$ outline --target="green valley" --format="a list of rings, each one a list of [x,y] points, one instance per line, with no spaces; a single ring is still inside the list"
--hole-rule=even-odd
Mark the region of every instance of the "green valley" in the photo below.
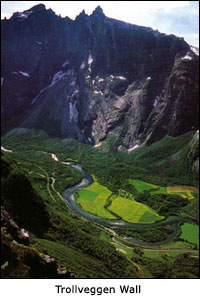
[[[3,177],[2,181],[3,199],[2,203],[4,208],[19,225],[30,231],[30,243],[27,250],[32,247],[36,254],[43,253],[55,258],[58,264],[65,265],[75,277],[101,278],[110,277],[114,278],[161,277],[179,277],[181,263],[185,260],[185,277],[198,275],[196,269],[198,254],[198,227],[195,220],[198,216],[198,181],[196,175],[191,172],[189,163],[186,175],[182,175],[182,165],[186,159],[179,160],[179,168],[177,168],[177,161],[169,166],[177,170],[172,179],[168,169],[163,168],[163,173],[157,173],[158,168],[165,165],[164,160],[160,160],[158,155],[156,163],[149,160],[148,167],[144,167],[143,160],[145,151],[151,152],[151,148],[162,148],[163,140],[146,148],[137,149],[134,153],[112,152],[107,145],[108,152],[105,156],[105,149],[96,149],[88,145],[79,143],[71,139],[53,139],[41,131],[22,129],[16,129],[2,138],[3,147],[14,152],[2,152]],[[93,179],[93,183],[75,192],[74,197],[79,207],[98,218],[110,222],[109,226],[85,220],[70,209],[63,199],[63,195],[66,190],[80,183],[84,177],[83,173],[79,170],[66,163],[77,163],[90,173]],[[21,252],[20,268],[25,276],[26,262]],[[192,139],[192,133],[181,137],[185,141]],[[12,255],[17,250],[6,241]],[[37,220],[32,216],[30,208],[37,211]],[[13,231],[8,228],[9,238],[14,238]],[[114,223],[128,223],[127,227],[114,224]],[[179,137],[174,139],[174,145],[181,141]],[[11,272],[13,276],[23,275],[16,272]],[[173,155],[173,150],[170,146],[169,155]],[[9,270],[15,269],[11,262]],[[24,204],[26,196],[30,199]],[[7,240],[7,233],[2,235]],[[168,244],[161,244],[169,239]],[[165,225],[161,225],[163,221],[167,221]],[[22,192],[28,195],[21,196]],[[42,230],[40,224],[44,223]],[[178,149],[174,146],[174,152]]]

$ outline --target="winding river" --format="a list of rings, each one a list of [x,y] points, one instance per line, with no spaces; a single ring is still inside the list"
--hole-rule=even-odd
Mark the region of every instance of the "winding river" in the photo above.
[[[168,244],[171,241],[181,233],[180,224],[182,222],[186,222],[196,224],[195,222],[188,218],[184,218],[179,216],[171,216],[163,220],[156,222],[147,224],[137,223],[129,223],[122,220],[114,220],[102,218],[89,213],[83,210],[77,203],[75,199],[73,194],[77,191],[83,188],[87,187],[93,183],[93,180],[89,173],[85,170],[78,164],[74,162],[61,162],[69,165],[75,169],[80,171],[85,176],[80,183],[66,190],[63,196],[66,203],[70,210],[74,213],[80,217],[84,219],[100,225],[112,228],[136,228],[134,229],[142,228],[154,228],[164,226],[168,226],[170,225],[173,229],[173,233],[171,234],[163,241],[151,243],[129,237],[123,237],[124,241],[126,241],[145,246],[147,245],[156,246]]]

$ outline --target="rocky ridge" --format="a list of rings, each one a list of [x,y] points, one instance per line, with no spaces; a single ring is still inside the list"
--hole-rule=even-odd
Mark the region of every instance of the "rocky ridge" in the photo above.
[[[101,8],[97,7],[89,17],[84,11],[73,21],[68,18],[61,18],[41,4],[21,13],[16,13],[8,20],[2,20],[2,110],[3,132],[18,126],[43,129],[53,136],[68,137],[97,146],[111,134],[115,136],[122,148],[132,148],[141,144],[149,144],[162,138],[167,135],[176,136],[198,128],[198,57],[193,50],[184,40],[173,35],[167,35],[146,27],[132,25],[106,17]]]

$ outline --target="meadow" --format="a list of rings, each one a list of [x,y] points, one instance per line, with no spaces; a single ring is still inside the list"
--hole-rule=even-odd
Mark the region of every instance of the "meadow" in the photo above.
[[[197,245],[198,247],[199,245],[199,226],[193,224],[185,223],[181,226],[182,234],[180,235],[180,239],[181,238],[191,243],[193,243]]]
[[[160,216],[152,209],[145,205],[129,199],[122,197],[114,195],[113,195],[110,200],[112,201],[111,205],[108,207],[108,211],[109,210],[120,216],[124,221],[132,223],[151,223],[162,219],[165,217]]]

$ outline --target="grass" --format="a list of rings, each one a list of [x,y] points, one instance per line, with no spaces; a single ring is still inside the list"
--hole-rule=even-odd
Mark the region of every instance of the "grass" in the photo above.
[[[164,218],[165,217],[160,216],[154,212],[154,213],[150,211],[145,211],[145,213],[140,217],[139,222],[142,223],[151,223],[155,222]]]
[[[124,220],[128,222],[135,223],[150,223],[163,219],[164,217],[158,215],[155,211],[151,209],[147,206],[141,203],[136,202],[123,197],[117,196],[112,196],[110,199],[112,200],[112,204],[108,207],[108,209],[118,215]]]
[[[104,208],[105,204],[106,206],[107,199],[112,193],[107,188],[95,181],[94,183],[86,188],[83,189],[78,192],[79,196],[77,200],[77,202],[84,210],[97,216],[109,219],[117,219],[111,213]]]
[[[182,234],[181,233],[180,238],[184,239],[185,240],[186,240],[191,243],[195,243],[198,247],[199,245],[199,228],[198,226],[193,224],[186,223],[181,226]]]
[[[143,249],[144,256],[147,257],[159,259],[163,258],[162,257],[160,251],[151,251]]]
[[[176,252],[166,251],[165,252],[155,251],[145,250],[144,248],[143,253],[144,251],[144,256],[146,257],[159,259],[163,259],[163,256],[175,257],[180,254],[180,252]]]
[[[74,162],[78,163],[78,160],[76,159],[69,158],[65,158],[65,161],[68,162]]]
[[[192,244],[185,242],[178,241],[176,242],[172,242],[168,244],[161,246],[162,249],[167,249],[171,248],[176,249],[193,249],[194,245],[193,247]]]
[[[138,193],[139,191],[139,193],[144,191],[147,190],[156,189],[160,187],[153,184],[147,183],[140,180],[135,180],[129,179],[129,183],[131,183],[136,189]]]
[[[167,194],[167,192],[166,187],[161,187],[161,186],[156,190],[151,192],[151,194]]]
[[[121,253],[125,255],[126,257],[130,259],[134,256],[133,251],[133,249],[130,249],[122,246],[113,242],[112,241],[112,245],[115,246],[116,250],[118,250],[120,252],[119,248],[120,250],[121,248]]]

